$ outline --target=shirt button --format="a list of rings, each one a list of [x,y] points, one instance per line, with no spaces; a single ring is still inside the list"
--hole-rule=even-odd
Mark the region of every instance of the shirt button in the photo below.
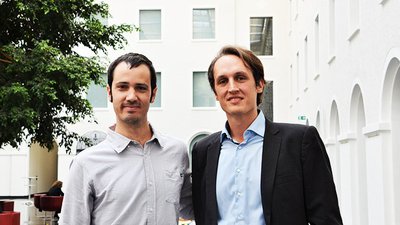
[[[242,171],[240,169],[236,169],[236,172],[239,173]]]
[[[240,220],[244,219],[243,218],[243,215],[241,214],[239,214],[237,218]]]
[[[237,192],[237,196],[239,197],[243,194],[240,192],[241,191]]]
[[[151,208],[149,208],[148,211],[151,212],[154,210]]]

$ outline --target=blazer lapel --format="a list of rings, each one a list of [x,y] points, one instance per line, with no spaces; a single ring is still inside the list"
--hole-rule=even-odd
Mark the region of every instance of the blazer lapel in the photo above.
[[[216,196],[216,183],[217,169],[220,152],[221,147],[220,140],[220,135],[216,135],[216,137],[210,144],[207,150],[207,158],[206,181],[206,191],[207,195],[206,204],[207,217],[206,222],[208,224],[217,224],[217,212],[218,212]]]
[[[262,160],[261,183],[261,191],[263,210],[264,216],[267,224],[271,224],[271,215],[272,197],[273,189],[275,178],[276,168],[279,155],[281,142],[281,138],[279,134],[279,130],[274,125],[274,123],[266,119],[266,127],[264,136],[263,147]]]

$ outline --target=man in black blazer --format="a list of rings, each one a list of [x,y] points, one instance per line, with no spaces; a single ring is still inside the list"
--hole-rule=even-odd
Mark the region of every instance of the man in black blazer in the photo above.
[[[192,155],[193,206],[197,225],[229,225],[233,224],[262,225],[341,225],[342,221],[330,164],[324,145],[316,129],[311,126],[277,123],[270,122],[256,107],[260,104],[265,83],[262,62],[250,51],[236,46],[228,46],[223,48],[212,62],[208,71],[208,78],[215,95],[227,117],[225,128],[220,132],[215,133],[201,140],[194,145]]]

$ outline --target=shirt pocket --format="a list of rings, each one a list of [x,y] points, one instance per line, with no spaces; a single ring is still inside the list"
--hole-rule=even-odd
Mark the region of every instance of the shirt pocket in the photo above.
[[[165,171],[166,193],[166,202],[174,204],[179,204],[179,202],[180,194],[183,182],[183,172],[179,170],[175,169],[176,170],[167,170]]]

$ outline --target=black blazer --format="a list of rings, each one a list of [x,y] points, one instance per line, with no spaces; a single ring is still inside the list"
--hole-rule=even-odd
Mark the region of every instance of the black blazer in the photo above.
[[[261,180],[261,194],[264,217],[267,225],[308,225],[341,225],[342,221],[339,209],[338,202],[329,159],[322,141],[316,129],[310,126],[291,124],[274,123],[266,120],[266,126],[263,145]],[[219,216],[216,198],[216,177],[221,145],[220,144],[220,131],[201,140],[194,145],[192,155],[193,203],[196,225],[216,225]]]

